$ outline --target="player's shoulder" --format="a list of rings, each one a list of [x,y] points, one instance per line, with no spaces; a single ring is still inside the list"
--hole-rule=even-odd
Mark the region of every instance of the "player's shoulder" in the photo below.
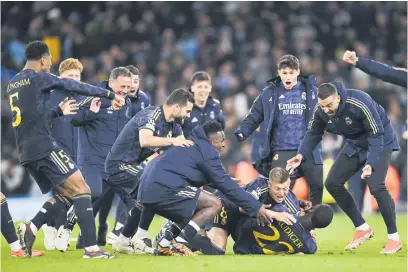
[[[245,186],[244,190],[248,192],[252,195],[257,199],[258,199],[262,196],[269,191],[267,183],[267,179],[263,177],[258,177]]]
[[[139,99],[144,102],[147,103],[145,102],[150,102],[150,100],[146,93],[144,91],[140,90],[139,89],[137,96],[138,94]]]
[[[352,89],[346,89],[347,96],[346,100],[346,104],[347,104],[349,110],[358,114],[359,113],[370,110],[373,100],[369,94],[360,90]]]

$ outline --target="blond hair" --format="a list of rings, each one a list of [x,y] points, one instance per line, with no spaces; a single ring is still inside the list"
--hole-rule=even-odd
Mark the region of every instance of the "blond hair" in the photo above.
[[[83,69],[83,65],[81,63],[78,59],[70,58],[67,59],[60,63],[59,68],[59,74],[60,74],[68,70],[76,69],[79,70],[82,74]]]

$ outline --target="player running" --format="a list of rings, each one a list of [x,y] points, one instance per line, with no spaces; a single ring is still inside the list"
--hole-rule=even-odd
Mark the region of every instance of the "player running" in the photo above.
[[[346,246],[345,250],[353,250],[366,241],[373,237],[374,232],[361,215],[352,196],[344,186],[345,182],[362,168],[361,178],[366,179],[371,193],[377,201],[388,232],[388,241],[381,253],[392,254],[402,249],[402,245],[397,230],[396,224],[395,205],[385,185],[385,179],[392,152],[400,149],[397,139],[389,119],[383,107],[375,102],[367,93],[357,90],[346,89],[340,82],[321,84],[318,89],[318,104],[308,127],[308,131],[299,149],[298,154],[287,162],[287,167],[295,168],[308,159],[305,155],[316,147],[321,140],[325,130],[334,134],[342,135],[345,139],[346,143],[331,168],[326,180],[325,185],[329,193],[333,196],[337,203],[352,221],[356,229],[355,234],[351,242]]]
[[[84,238],[85,250],[83,258],[112,258],[113,256],[96,246],[95,223],[92,214],[92,207],[89,189],[75,163],[52,139],[50,129],[50,115],[47,106],[51,89],[66,90],[84,95],[93,95],[113,99],[113,107],[118,108],[124,104],[124,99],[107,90],[69,79],[61,79],[49,73],[51,66],[51,56],[48,46],[40,41],[35,41],[28,44],[25,50],[25,54],[27,61],[24,69],[11,80],[7,88],[7,92],[13,116],[13,126],[16,138],[20,162],[36,181],[43,193],[47,193],[54,188],[62,195],[72,199],[77,211],[78,221]],[[36,224],[32,221],[26,224],[20,224],[18,228],[19,238],[26,255],[31,256],[37,230],[44,224],[49,221],[49,217],[53,208],[54,199],[52,198],[43,205],[48,206],[36,216]],[[61,107],[56,107],[53,117],[64,114]],[[77,109],[77,105],[70,105],[72,110]]]

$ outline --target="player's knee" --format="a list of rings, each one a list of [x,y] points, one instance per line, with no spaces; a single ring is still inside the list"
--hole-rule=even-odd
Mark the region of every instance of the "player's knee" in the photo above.
[[[387,191],[387,189],[385,185],[386,184],[370,185],[369,183],[369,190],[371,194],[375,197],[376,197],[382,193],[383,192]]]

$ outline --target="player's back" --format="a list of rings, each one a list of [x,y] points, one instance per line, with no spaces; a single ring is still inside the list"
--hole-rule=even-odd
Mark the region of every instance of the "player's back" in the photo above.
[[[41,73],[38,73],[33,70],[28,69],[20,72],[10,81],[7,88],[7,92],[12,113],[12,124],[16,137],[16,141],[19,153],[19,158],[22,165],[26,162],[36,160],[46,156],[50,152],[57,147],[50,135],[50,110],[46,102],[49,100],[49,92],[39,89],[39,81],[41,81]]]

